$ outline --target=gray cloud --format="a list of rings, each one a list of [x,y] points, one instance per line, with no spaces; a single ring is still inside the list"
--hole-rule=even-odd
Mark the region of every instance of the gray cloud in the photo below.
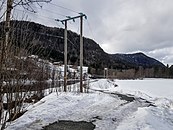
[[[141,51],[165,63],[173,64],[173,51],[173,35],[173,1],[171,0],[114,0],[110,1],[102,0],[77,0],[73,1],[69,0],[53,0],[53,3],[87,14],[89,23],[92,29],[93,36],[87,25],[86,21],[84,26],[85,32],[85,36],[89,37],[95,40],[106,52],[111,53],[129,53],[134,52]],[[54,7],[51,5],[44,5],[43,9],[47,9],[61,14],[74,16],[77,15],[76,13],[56,7]],[[37,21],[44,24],[51,26],[57,26],[57,23],[47,19],[41,21],[38,17]],[[40,12],[38,11],[40,15],[46,15],[52,18],[63,18],[55,14],[56,13]],[[78,22],[73,24],[69,24],[69,28],[76,31],[78,27]]]
[[[167,48],[162,48],[156,49],[145,53],[149,54],[148,55],[156,58],[163,62],[165,64],[173,64],[173,47],[165,47]]]
[[[173,40],[172,34],[173,34],[173,1],[169,0],[165,1],[166,0],[128,0],[130,1],[124,0],[117,0],[108,4],[103,3],[103,7],[101,13],[99,18],[103,20],[102,24],[102,28],[100,29],[96,39],[101,39],[101,45],[105,50],[106,52],[110,53],[114,53],[118,52],[123,53],[131,52],[142,51],[160,60],[165,63],[173,63],[171,50],[173,46],[172,42]],[[97,31],[97,24],[92,23],[95,27]]]

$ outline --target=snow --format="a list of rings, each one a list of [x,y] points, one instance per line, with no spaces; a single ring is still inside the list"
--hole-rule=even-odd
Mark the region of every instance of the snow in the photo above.
[[[120,85],[119,86],[118,90],[119,89],[120,90],[124,89],[125,91],[129,93],[130,91],[133,92],[139,92],[139,91],[143,93],[145,93],[153,97],[158,97],[163,98],[167,97],[165,98],[173,99],[173,79],[146,79],[142,80],[116,80],[116,84]]]
[[[40,129],[44,126],[59,120],[89,121],[92,121],[96,126],[95,130],[153,130],[173,130],[173,101],[170,95],[172,91],[166,95],[166,93],[159,95],[159,90],[164,92],[162,86],[169,92],[171,88],[169,85],[173,80],[156,79],[132,80],[115,80],[113,81],[105,79],[100,79],[98,80],[91,80],[89,93],[68,92],[68,93],[60,92],[62,93],[53,93],[45,97],[35,104],[28,107],[28,111],[22,116],[16,120],[9,124],[6,130],[31,130]],[[129,95],[133,96],[135,100],[131,102],[128,102],[119,98],[116,93]],[[156,107],[152,106],[148,107],[148,103],[146,103],[146,100],[152,102]],[[152,88],[151,91],[146,88]]]
[[[172,130],[173,126],[172,127],[173,123],[172,120],[173,116],[172,115],[173,113],[168,111],[168,110],[161,109],[157,108],[139,108],[134,114],[126,119],[122,122],[120,124],[117,128],[117,130],[136,130],[140,129],[145,130]]]

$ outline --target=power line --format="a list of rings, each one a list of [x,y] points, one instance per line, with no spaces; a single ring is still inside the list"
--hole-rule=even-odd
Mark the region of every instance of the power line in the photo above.
[[[98,40],[95,36],[93,32],[94,32],[90,23],[88,19],[87,20],[87,24],[90,34],[91,32],[92,39],[98,42],[98,44],[101,43],[100,40]]]
[[[54,18],[52,18],[45,16],[39,14],[39,17],[41,17],[49,19],[54,20]],[[27,13],[32,14],[38,16],[38,14],[33,12],[27,11]],[[20,9],[16,9],[14,10],[21,11],[23,12],[24,11]],[[25,10],[25,12],[26,12],[26,11]]]
[[[54,20],[54,18],[46,17],[48,16],[40,15],[41,14],[37,15],[37,14],[34,10],[34,12],[26,10],[18,9],[15,8],[15,10],[24,12],[25,11],[27,13],[32,14],[43,18],[40,19],[46,18],[52,20]],[[74,10],[67,8],[63,6],[52,3],[48,3],[52,5],[66,10],[77,13],[77,14],[81,14],[80,13]],[[45,11],[51,13],[52,13],[56,15],[57,15],[64,17],[68,17],[66,15],[55,12],[47,9],[39,8],[37,9]],[[2,18],[5,14],[5,11],[3,16],[2,14]]]
[[[53,37],[63,39],[65,38],[63,36],[59,36],[50,34],[37,32],[28,30],[24,30],[26,32],[36,33],[41,35],[45,35],[49,37]],[[76,47],[76,50],[77,48],[73,42],[69,39],[67,39],[72,45]],[[22,30],[22,29],[17,28],[19,29],[16,30]]]
[[[61,8],[74,12],[79,14],[80,13],[76,11],[62,6],[56,4],[50,3],[48,3],[55,6]],[[67,16],[63,14],[56,13],[47,9],[39,8],[38,9],[46,11],[51,13],[65,17]],[[30,14],[37,15],[37,13],[30,11],[20,9],[16,9],[15,7],[15,10],[28,13]],[[73,43],[74,42],[75,42],[76,44],[76,39],[75,39],[72,37],[73,41],[72,43],[72,41],[71,42],[68,38],[67,40],[77,49],[76,45]],[[64,37],[61,37],[53,35],[42,33],[43,34],[40,33],[38,34],[50,36],[53,37],[62,38]],[[42,15],[39,14],[39,17],[46,18],[52,20],[54,20],[54,18],[52,18]],[[37,33],[39,32],[34,32],[33,30],[33,33]],[[69,30],[70,34],[71,36],[71,33]],[[59,24],[58,26],[60,27]]]
[[[62,28],[61,24],[60,26],[57,22],[55,22],[58,27],[61,28]]]
[[[48,3],[51,5],[64,9],[78,14],[81,13],[76,11],[63,6],[52,3]],[[53,13],[61,16],[66,17],[66,15],[55,12],[48,10],[49,9],[37,8],[40,9],[45,10],[51,13]],[[4,5],[5,4],[7,3],[4,3],[3,5],[0,5],[6,7],[6,5]]]
[[[32,31],[26,30],[24,31],[35,33],[42,35],[45,35],[58,38],[64,39],[64,37],[54,35],[42,33]],[[75,48],[77,49],[77,46],[73,43],[76,43],[76,39],[74,39],[73,35],[72,37],[72,32],[70,31],[68,31],[72,38],[72,41],[68,39],[67,39],[69,43],[70,41],[70,45],[71,43],[74,47]],[[39,16],[41,17],[50,19],[54,21],[54,19],[46,16],[40,15]],[[37,15],[37,14],[33,12],[27,11],[28,13],[32,14]],[[22,11],[23,13],[23,10],[17,9],[14,10]],[[59,22],[54,22],[58,24],[57,25],[61,28],[61,26],[57,23]],[[65,16],[65,15],[64,14],[64,16]],[[79,30],[79,27],[78,28]]]
[[[94,36],[93,31],[91,27],[88,19],[86,19],[87,23],[87,25],[91,33],[91,34],[93,37],[94,39]]]
[[[61,6],[56,4],[50,3],[48,4],[50,4],[57,7],[70,11],[78,14],[81,13],[74,10]]]
[[[55,12],[51,11],[47,9],[39,8],[40,10],[47,11],[47,12],[55,14],[61,16],[66,17],[66,15]]]

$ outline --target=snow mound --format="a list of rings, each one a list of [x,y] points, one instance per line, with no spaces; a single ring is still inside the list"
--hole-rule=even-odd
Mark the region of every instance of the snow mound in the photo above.
[[[95,90],[110,91],[116,91],[117,84],[114,82],[110,80],[106,79],[98,79],[100,80],[95,80],[91,81],[90,88],[91,90]]]
[[[149,107],[151,108],[140,108],[131,116],[126,119],[122,122],[120,124],[117,128],[117,130],[171,130],[173,129],[173,125],[172,118],[173,120],[173,115],[172,111],[166,110],[168,109],[164,109]]]
[[[173,100],[172,100],[165,98],[156,98],[154,101],[155,105],[159,106],[160,107],[173,109]]]

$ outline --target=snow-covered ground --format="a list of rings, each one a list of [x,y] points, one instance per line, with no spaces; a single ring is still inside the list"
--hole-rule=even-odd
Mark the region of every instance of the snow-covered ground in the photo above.
[[[171,95],[173,88],[171,89],[170,83],[173,82],[172,80],[156,79],[148,80],[150,79],[142,80],[116,80],[112,81],[104,79],[99,79],[90,83],[90,89],[89,93],[79,93],[75,92],[63,93],[53,93],[47,96],[40,101],[33,105],[29,107],[27,112],[22,116],[8,125],[7,130],[27,130],[40,129],[44,126],[59,120],[87,121],[93,122],[96,126],[96,130],[155,130],[173,130],[173,101]],[[126,99],[126,95],[133,100],[129,101]],[[118,85],[118,87],[115,86]]]
[[[131,92],[129,91],[133,92],[135,91],[136,92],[141,91],[139,92],[145,93],[153,97],[157,97],[168,98],[173,100],[173,79],[146,79],[142,80],[116,80],[116,84],[120,85],[119,86],[118,89],[120,90],[124,89],[126,91]]]

